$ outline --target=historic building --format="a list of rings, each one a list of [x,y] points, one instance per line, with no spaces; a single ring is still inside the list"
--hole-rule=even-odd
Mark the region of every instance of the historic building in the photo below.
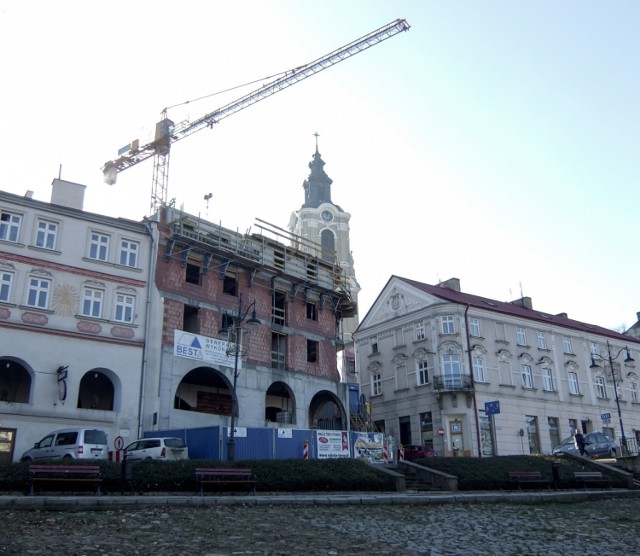
[[[82,425],[99,427],[108,431],[110,443],[118,435],[135,437],[138,433],[141,384],[145,364],[144,341],[147,325],[147,305],[149,297],[150,231],[146,224],[84,212],[83,205],[85,186],[55,178],[50,203],[34,200],[29,192],[23,197],[0,191],[0,461],[16,459],[45,434],[55,429]]]
[[[289,229],[294,235],[294,246],[305,252],[319,251],[324,259],[336,263],[341,267],[344,276],[343,291],[351,301],[350,305],[345,304],[341,321],[340,337],[345,346],[338,359],[342,381],[347,382],[354,380],[355,362],[352,344],[352,334],[358,325],[357,305],[360,288],[355,272],[354,263],[350,245],[350,230],[349,223],[351,215],[332,201],[331,194],[332,179],[324,171],[325,162],[321,158],[316,140],[316,150],[309,165],[310,171],[308,178],[303,182],[304,194],[304,202],[300,209],[292,213],[289,224]]]
[[[324,257],[319,250],[294,248],[302,241],[285,231],[258,220],[255,233],[241,234],[169,207],[161,210],[155,243],[157,255],[155,274],[157,300],[153,304],[149,346],[150,366],[158,371],[145,377],[144,431],[210,427],[284,427],[339,429],[346,426],[346,386],[340,383],[335,351],[340,348],[338,333],[341,317],[350,301],[344,292],[344,273],[333,257]]]
[[[363,393],[370,404],[370,418],[377,426],[404,444],[425,444],[445,455],[482,456],[539,453],[551,453],[553,448],[577,429],[587,432],[601,430],[611,435],[621,444],[624,436],[631,452],[637,452],[637,441],[640,434],[640,339],[570,319],[566,314],[552,315],[535,310],[530,298],[503,302],[461,292],[457,278],[434,286],[392,275],[354,335],[357,368]]]

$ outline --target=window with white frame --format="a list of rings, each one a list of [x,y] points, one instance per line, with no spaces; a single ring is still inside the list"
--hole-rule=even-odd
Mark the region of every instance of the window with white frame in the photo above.
[[[382,392],[381,381],[382,383],[381,374],[380,370],[372,372],[371,378],[372,390],[372,395],[380,395]]]
[[[483,358],[479,357],[473,357],[473,364],[474,380],[477,382],[486,382],[485,363]]]
[[[416,336],[416,341],[424,340],[426,336],[426,331],[425,324],[424,322],[421,322],[417,323],[415,328]]]
[[[631,401],[634,403],[638,403],[639,399],[638,394],[638,385],[635,381],[630,384],[631,397]]]
[[[567,336],[563,336],[563,350],[565,354],[571,354],[573,353],[572,349],[572,345],[571,338]]]
[[[447,315],[441,317],[441,326],[442,334],[455,334],[455,321],[453,315]]]
[[[110,237],[108,235],[96,232],[92,232],[90,235],[89,254],[89,258],[101,261],[108,261]]]
[[[20,233],[20,229],[22,218],[20,214],[13,213],[2,210],[0,212],[0,240],[14,242],[18,242]]]
[[[598,355],[599,356],[600,355],[599,350],[599,348],[597,342],[590,342],[590,352],[592,356]]]
[[[568,380],[569,390],[570,394],[575,395],[579,395],[580,393],[579,387],[578,376],[576,372],[570,371],[568,374]]]
[[[37,277],[30,277],[29,279],[27,293],[27,305],[34,308],[47,309],[49,304],[49,297],[51,289],[51,280]]]
[[[547,345],[546,336],[545,332],[541,331],[537,331],[537,340],[538,348],[541,349],[547,349]]]
[[[554,391],[553,377],[551,368],[542,368],[543,388],[546,391]]]
[[[524,328],[520,327],[516,327],[516,334],[517,344],[521,346],[526,346],[526,332]]]
[[[36,247],[52,250],[54,250],[56,246],[56,242],[58,231],[58,223],[42,219],[39,219],[37,224],[36,243],[35,241]]]
[[[470,317],[469,320],[469,332],[471,336],[479,337],[481,336],[480,325],[480,321],[479,319],[474,317]]]
[[[601,376],[596,376],[595,378],[596,394],[598,398],[605,399],[607,398],[605,382],[604,378]]]
[[[137,268],[138,263],[139,243],[131,240],[123,239],[121,242],[120,247],[119,264],[127,267]]]
[[[462,386],[461,365],[460,356],[456,354],[447,354],[442,356],[442,363],[444,383],[445,388],[459,388]]]
[[[533,379],[532,370],[531,366],[527,365],[522,365],[521,369],[522,375],[522,384],[524,388],[531,389],[533,388]]]
[[[99,289],[86,287],[83,292],[82,315],[87,317],[98,318],[102,317],[102,307],[104,295],[104,291]]]
[[[0,272],[0,301],[5,302],[9,302],[11,297],[11,288],[13,280],[13,273],[12,272]]]
[[[429,383],[429,375],[428,364],[426,360],[417,362],[417,385],[424,385]]]
[[[135,296],[126,294],[116,293],[114,320],[125,323],[133,323],[134,318]]]

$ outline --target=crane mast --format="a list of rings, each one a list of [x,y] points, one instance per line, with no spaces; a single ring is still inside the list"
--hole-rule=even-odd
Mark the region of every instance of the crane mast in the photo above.
[[[157,122],[153,141],[141,146],[137,140],[119,151],[120,157],[105,163],[103,167],[104,181],[111,185],[116,184],[117,174],[152,157],[154,158],[154,167],[151,200],[151,215],[167,203],[170,152],[172,144],[191,135],[199,130],[212,127],[223,119],[332,66],[401,32],[409,30],[410,26],[404,19],[398,19],[342,47],[337,49],[314,61],[289,71],[273,81],[193,121],[185,120],[176,124],[168,118],[166,108],[162,113],[161,121]]]

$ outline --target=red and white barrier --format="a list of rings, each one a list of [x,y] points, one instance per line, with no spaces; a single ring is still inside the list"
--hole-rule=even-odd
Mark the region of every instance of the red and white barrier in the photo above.
[[[400,445],[399,452],[399,461],[404,461],[405,452],[404,450],[404,446],[402,445]]]
[[[389,449],[387,444],[384,444],[383,451],[383,456],[384,462],[386,465],[389,461]]]
[[[308,459],[308,441],[306,440],[304,441],[303,454],[303,459],[306,460]]]

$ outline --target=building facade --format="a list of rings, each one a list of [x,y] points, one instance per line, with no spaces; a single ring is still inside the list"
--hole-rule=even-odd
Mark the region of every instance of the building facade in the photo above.
[[[143,427],[145,431],[206,427],[229,427],[233,423],[235,427],[316,427],[332,429],[346,426],[346,386],[340,383],[336,360],[342,308],[347,299],[343,291],[343,273],[339,265],[315,252],[290,247],[297,241],[287,232],[259,220],[255,233],[241,234],[166,206],[160,214],[156,244],[155,293],[149,338],[149,367],[158,370],[145,376]]]
[[[540,453],[551,453],[552,449],[577,429],[584,432],[605,431],[621,444],[624,437],[630,452],[637,452],[637,441],[640,437],[640,343],[638,338],[570,319],[566,314],[552,315],[535,310],[529,297],[508,303],[463,293],[456,278],[434,286],[392,275],[355,334],[356,362],[362,393],[367,399],[371,421],[402,444],[424,444],[445,455],[483,456]]]
[[[138,432],[149,290],[150,254],[150,231],[146,224],[89,213],[82,211],[85,186],[57,179],[53,183],[51,203],[34,200],[29,193],[23,197],[0,191],[0,461],[14,461],[45,434],[57,428],[92,426],[106,429],[111,443],[116,436],[135,436]]]

